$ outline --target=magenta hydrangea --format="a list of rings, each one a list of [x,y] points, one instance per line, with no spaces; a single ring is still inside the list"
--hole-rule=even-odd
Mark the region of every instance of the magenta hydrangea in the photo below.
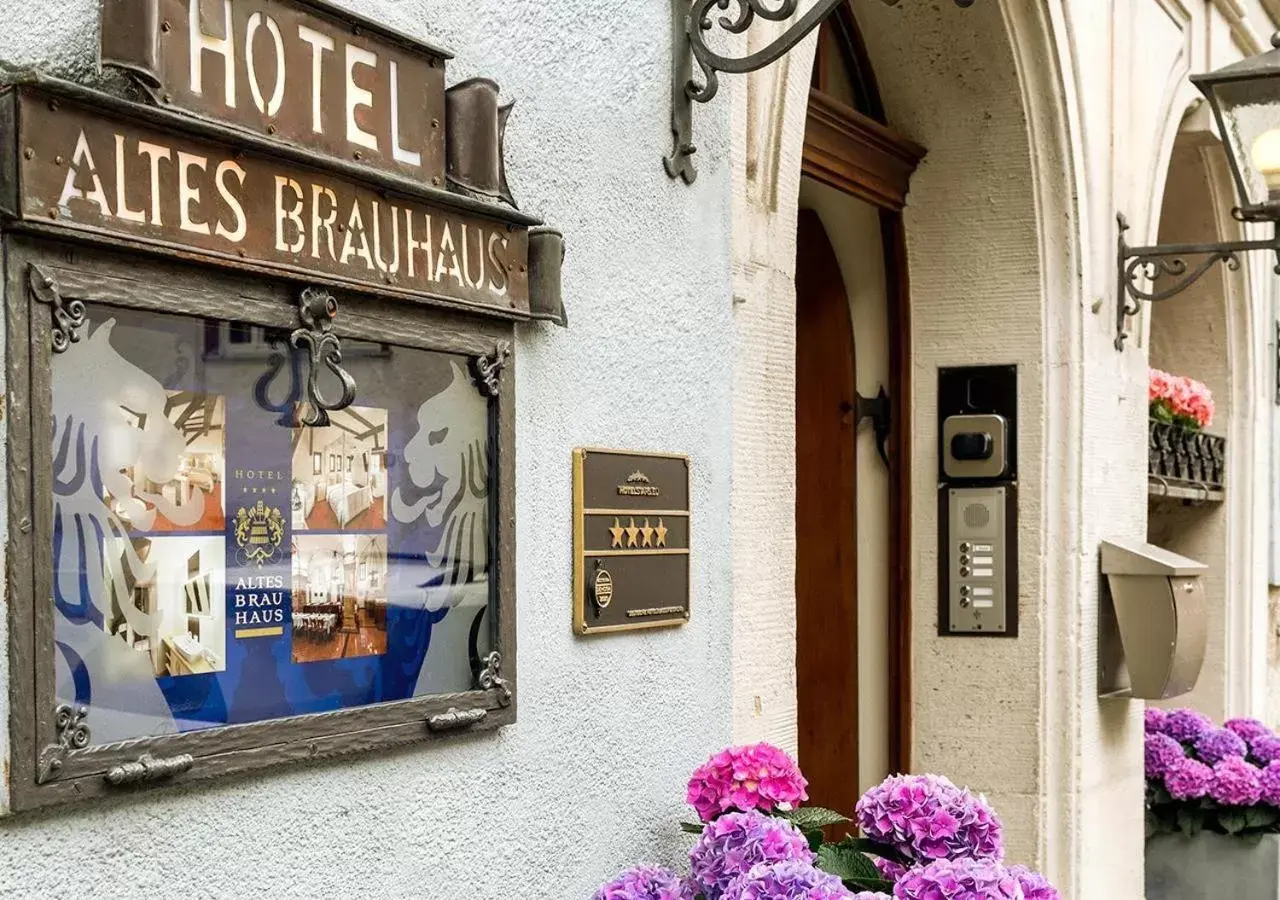
[[[856,807],[856,819],[865,837],[891,846],[909,858],[918,861],[960,857],[1003,858],[1001,824],[986,803],[943,777],[930,775],[906,776],[891,776],[862,796]]]
[[[1230,719],[1224,723],[1224,728],[1234,733],[1247,742],[1251,742],[1262,737],[1274,736],[1272,729],[1258,719],[1245,717]]]
[[[1171,766],[1185,758],[1185,752],[1182,744],[1162,733],[1146,733],[1144,742],[1145,772],[1147,778],[1156,778],[1164,776]]]
[[[1257,767],[1242,759],[1231,757],[1216,764],[1213,769],[1213,777],[1208,794],[1217,802],[1225,806],[1253,806],[1260,800],[1262,793],[1260,778],[1260,772]]]
[[[785,751],[766,743],[748,746],[727,748],[714,755],[695,770],[688,784],[687,801],[693,807],[702,821],[707,822],[727,812],[761,810],[765,812],[792,810],[807,798],[807,782],[795,761]]]
[[[1259,780],[1262,802],[1274,807],[1280,807],[1280,762],[1272,762],[1260,771]]]
[[[1025,900],[1061,900],[1059,893],[1047,880],[1044,876],[1021,865],[1009,866],[1009,873],[1017,879]]]
[[[1280,761],[1280,737],[1273,735],[1264,735],[1250,741],[1250,753],[1255,759],[1264,764]]]
[[[1164,710],[1154,707],[1149,707],[1145,709],[1144,718],[1144,729],[1146,733],[1164,733],[1165,723],[1167,716]]]
[[[1163,731],[1174,739],[1184,743],[1191,743],[1213,727],[1211,720],[1206,716],[1194,710],[1183,708],[1168,712],[1164,720]]]
[[[734,879],[723,895],[723,900],[849,900],[855,896],[846,888],[838,877],[818,870],[812,864],[796,860],[753,867],[751,871]]]
[[[728,813],[706,824],[700,838],[690,852],[691,869],[694,887],[709,900],[720,900],[732,882],[758,865],[795,861],[812,864],[814,856],[804,835],[787,821],[755,811],[741,813]]]
[[[852,894],[852,900],[893,900],[891,895],[876,892],[864,891]]]
[[[1172,798],[1176,800],[1198,799],[1207,795],[1214,778],[1214,770],[1196,759],[1184,758],[1169,767],[1164,776],[1165,786]]]
[[[1198,757],[1207,764],[1214,765],[1228,758],[1244,758],[1250,751],[1245,741],[1232,731],[1225,728],[1215,728],[1204,732],[1194,743],[1194,749]]]
[[[601,887],[593,896],[593,900],[692,900],[693,893],[689,885],[673,872],[656,866],[641,865],[626,871]]]
[[[937,860],[924,867],[913,870],[895,885],[893,896],[898,900],[1026,900],[1018,879],[996,859],[959,858],[954,860]]]

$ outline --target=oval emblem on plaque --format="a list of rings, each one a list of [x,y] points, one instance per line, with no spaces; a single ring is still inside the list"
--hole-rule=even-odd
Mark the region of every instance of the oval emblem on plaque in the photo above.
[[[607,608],[612,601],[613,589],[612,577],[608,571],[602,568],[598,570],[594,580],[593,591],[595,603],[601,609]]]

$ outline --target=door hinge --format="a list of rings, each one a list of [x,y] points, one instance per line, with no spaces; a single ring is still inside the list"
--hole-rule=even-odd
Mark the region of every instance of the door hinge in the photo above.
[[[882,385],[874,398],[863,397],[860,393],[856,394],[856,403],[851,411],[846,404],[846,412],[852,411],[854,415],[854,428],[860,427],[865,420],[871,420],[878,454],[886,466],[890,465],[887,453],[887,442],[891,428],[891,402]]]

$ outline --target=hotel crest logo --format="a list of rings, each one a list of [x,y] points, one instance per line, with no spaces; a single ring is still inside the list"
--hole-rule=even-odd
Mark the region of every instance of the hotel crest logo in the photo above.
[[[241,507],[236,514],[234,535],[241,555],[245,563],[253,563],[260,567],[275,558],[283,541],[285,530],[283,514],[279,508],[266,506],[260,499],[256,504],[247,508]]]
[[[660,488],[652,484],[650,478],[641,471],[637,470],[628,477],[626,483],[617,486],[618,496],[657,497],[661,495]]]

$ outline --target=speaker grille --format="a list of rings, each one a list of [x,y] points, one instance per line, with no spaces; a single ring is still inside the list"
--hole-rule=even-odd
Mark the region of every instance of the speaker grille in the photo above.
[[[970,528],[982,528],[986,526],[990,523],[991,515],[989,507],[983,504],[974,503],[966,506],[963,511],[963,519],[966,526]]]

